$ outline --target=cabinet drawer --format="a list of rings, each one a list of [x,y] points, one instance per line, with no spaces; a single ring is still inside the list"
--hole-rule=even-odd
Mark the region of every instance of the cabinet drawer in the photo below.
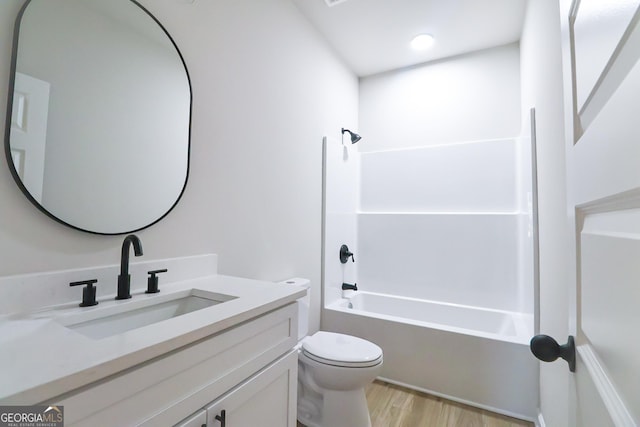
[[[282,308],[172,352],[167,355],[129,369],[97,383],[48,401],[65,406],[65,426],[86,426],[106,425],[130,426],[144,424],[145,420],[158,419],[157,415],[162,413],[162,426],[176,424],[188,414],[196,411],[241,382],[291,349],[297,342],[297,312],[295,303]],[[161,425],[152,422],[145,425]]]

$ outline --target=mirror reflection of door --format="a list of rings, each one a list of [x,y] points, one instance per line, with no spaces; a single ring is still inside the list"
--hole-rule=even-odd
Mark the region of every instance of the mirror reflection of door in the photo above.
[[[38,202],[42,202],[43,183],[45,160],[50,84],[46,82],[21,73],[16,73],[15,80],[11,127],[11,154],[16,170],[23,184],[34,199]]]

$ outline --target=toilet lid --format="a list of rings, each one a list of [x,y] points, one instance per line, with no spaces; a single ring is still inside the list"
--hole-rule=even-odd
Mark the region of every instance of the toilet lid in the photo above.
[[[303,351],[310,357],[315,360],[324,363],[341,366],[372,366],[378,364],[382,357],[382,349],[375,344],[366,340],[360,338],[342,334],[320,331],[305,339],[302,344]]]

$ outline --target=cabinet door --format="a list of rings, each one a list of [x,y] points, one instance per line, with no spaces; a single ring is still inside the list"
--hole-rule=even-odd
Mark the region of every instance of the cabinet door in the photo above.
[[[273,427],[296,427],[297,372],[297,351],[292,351],[211,404],[207,409],[207,427],[245,427],[250,426]]]
[[[175,425],[174,427],[201,427],[206,426],[207,418],[206,416],[207,414],[205,409],[199,411],[190,417]]]

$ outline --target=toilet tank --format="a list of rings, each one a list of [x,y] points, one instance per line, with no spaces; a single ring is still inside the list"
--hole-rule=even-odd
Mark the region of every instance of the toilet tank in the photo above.
[[[277,283],[284,285],[304,287],[303,288],[307,290],[305,296],[297,300],[298,310],[298,342],[308,334],[309,320],[310,294],[309,295],[310,282],[308,279],[302,278],[292,278]]]

